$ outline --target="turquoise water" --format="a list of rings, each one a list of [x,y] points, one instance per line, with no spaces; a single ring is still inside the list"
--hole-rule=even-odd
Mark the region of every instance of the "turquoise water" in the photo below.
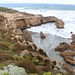
[[[15,8],[16,6],[16,8],[20,7],[21,9],[21,7],[25,9],[43,9],[46,10],[44,9],[51,10],[49,9],[62,10],[75,10],[75,5],[70,5],[58,4],[34,4],[28,3],[30,4],[26,3],[5,3],[1,4],[0,2],[0,6],[5,7],[11,8]]]

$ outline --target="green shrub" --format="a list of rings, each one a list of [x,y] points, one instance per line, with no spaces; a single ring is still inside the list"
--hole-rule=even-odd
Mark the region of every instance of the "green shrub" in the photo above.
[[[63,75],[59,73],[57,74],[55,75]]]
[[[3,42],[0,42],[0,49],[8,51],[9,49],[8,45]]]
[[[37,64],[39,65],[43,65],[45,64],[41,62],[39,63]]]
[[[4,67],[0,65],[0,69],[2,70],[3,68]]]
[[[18,61],[23,59],[20,57],[16,57],[17,62]]]
[[[52,62],[50,62],[50,66],[52,66]]]
[[[27,60],[30,59],[30,55],[28,54],[24,54],[23,58]]]
[[[11,46],[12,44],[12,43],[5,41],[4,42],[6,45]]]
[[[42,74],[44,75],[52,75],[52,72],[46,72],[44,73]]]
[[[0,11],[10,13],[14,13],[18,12],[18,11],[11,9],[6,8],[4,7],[0,7]]]
[[[32,61],[38,63],[39,61],[35,56],[34,58],[33,56]]]
[[[5,73],[2,75],[9,75],[9,73]]]
[[[46,72],[42,74],[45,75],[63,75],[59,73],[55,74],[52,74],[52,72]]]

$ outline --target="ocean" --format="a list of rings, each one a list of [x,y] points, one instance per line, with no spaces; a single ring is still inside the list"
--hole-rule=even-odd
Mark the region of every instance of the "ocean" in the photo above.
[[[70,32],[71,32],[75,33],[75,5],[70,5],[56,4],[39,4],[35,3],[37,4],[27,3],[2,3],[4,4],[0,4],[0,6],[10,8],[21,11],[21,12],[25,12],[33,14],[42,14],[44,16],[54,16],[58,18],[63,20],[65,24],[64,28],[65,27],[64,29],[60,29],[56,28],[55,24],[54,23],[50,23],[43,25],[39,27],[40,26],[36,27],[32,27],[31,29],[28,30],[31,31],[40,33],[40,31],[43,31],[45,33],[50,33],[50,34],[59,36],[65,38],[70,38],[71,36]]]
[[[0,6],[10,8],[23,12],[34,14],[36,15],[37,14],[41,14],[46,17],[47,16],[54,16],[58,18],[63,20],[65,24],[64,29],[60,29],[56,28],[55,23],[50,23],[44,24],[40,26],[28,28],[27,30],[31,32],[30,33],[32,37],[33,41],[37,46],[39,48],[41,48],[45,50],[48,55],[51,59],[56,60],[56,61],[61,63],[61,65],[66,62],[64,61],[63,57],[61,57],[59,52],[55,52],[55,48],[59,45],[60,42],[67,42],[69,45],[71,42],[72,41],[66,38],[71,38],[71,35],[73,35],[69,32],[73,32],[75,35],[75,5],[69,5],[53,4],[36,4],[20,3],[16,3],[12,4],[6,3],[8,4],[4,3],[5,4],[0,4]],[[46,39],[42,39],[40,38],[40,34],[38,34],[42,31],[46,36]],[[70,65],[74,68],[74,72],[75,70],[75,66]]]

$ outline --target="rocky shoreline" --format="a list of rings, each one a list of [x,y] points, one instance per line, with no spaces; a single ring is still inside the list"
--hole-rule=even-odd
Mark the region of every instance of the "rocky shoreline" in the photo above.
[[[31,35],[29,33],[26,29],[27,28],[29,28],[33,26],[37,26],[43,24],[51,22],[55,22],[56,27],[59,28],[64,28],[64,22],[61,20],[53,16],[46,17],[42,17],[42,15],[34,15],[20,12],[14,13],[0,12],[0,70],[1,68],[0,72],[2,72],[1,75],[6,75],[3,73],[5,73],[4,68],[4,67],[8,67],[8,66],[13,63],[15,65],[19,67],[22,67],[23,69],[24,74],[23,72],[21,75],[43,75],[52,74],[57,75],[55,74],[64,75],[64,73],[68,74],[69,75],[68,73],[68,72],[61,71],[60,68],[56,67],[57,65],[56,61],[50,60],[50,59],[44,50],[37,48],[38,47],[34,44],[33,44]],[[7,75],[13,75],[10,71],[11,70],[7,69],[8,71],[5,71],[9,74],[6,74]],[[71,75],[72,75],[73,71],[71,70],[69,73],[71,73]],[[14,72],[15,68],[13,71],[15,74],[16,75],[16,72]],[[58,70],[53,70],[56,68]],[[9,67],[10,69],[11,67],[11,66]],[[37,74],[34,74],[35,73]]]
[[[60,55],[63,56],[63,57],[67,63],[66,63],[63,65],[66,70],[70,73],[74,73],[74,72],[73,68],[68,64],[70,64],[74,66],[75,66],[75,60],[73,58],[75,55],[75,34],[73,34],[72,37],[72,41],[70,45],[65,42],[61,42],[55,49],[55,51],[60,51],[61,52]]]

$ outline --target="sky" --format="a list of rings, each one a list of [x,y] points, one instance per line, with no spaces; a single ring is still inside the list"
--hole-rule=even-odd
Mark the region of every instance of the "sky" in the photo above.
[[[75,0],[0,0],[0,3],[44,3],[57,4],[74,4],[75,6]]]

